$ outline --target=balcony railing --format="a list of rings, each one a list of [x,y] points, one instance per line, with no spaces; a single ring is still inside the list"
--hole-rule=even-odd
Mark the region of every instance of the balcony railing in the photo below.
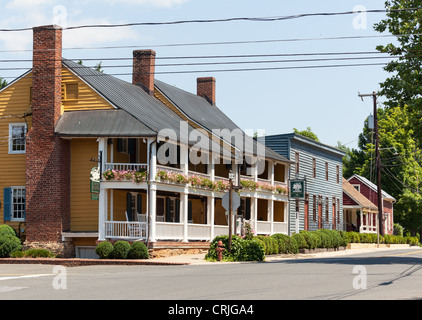
[[[105,170],[127,171],[139,171],[137,172],[145,171],[148,169],[148,165],[146,164],[125,163],[108,163],[106,164],[105,165]]]

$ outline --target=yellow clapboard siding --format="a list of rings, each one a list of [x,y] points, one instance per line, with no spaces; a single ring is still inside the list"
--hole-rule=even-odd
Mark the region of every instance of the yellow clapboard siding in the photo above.
[[[3,189],[8,187],[17,186],[25,186],[26,176],[25,169],[26,158],[26,154],[9,154],[9,124],[14,123],[26,123],[29,131],[32,124],[32,117],[22,117],[29,113],[31,105],[30,100],[30,88],[32,85],[32,73],[28,74],[0,92],[0,202],[4,204],[4,198]],[[0,211],[0,223],[4,224],[4,206],[2,205]],[[19,226],[19,222],[7,222],[17,230]]]
[[[102,97],[92,89],[84,82],[76,76],[70,71],[64,67],[62,69],[62,99],[63,111],[91,110],[100,109],[113,109],[113,107]],[[78,99],[70,100],[66,100],[66,84],[78,84],[78,91],[77,95]]]
[[[98,156],[98,144],[95,139],[73,139],[71,142],[71,231],[77,232],[80,231],[98,231],[98,218],[99,206],[98,201],[91,200],[90,187],[90,173],[95,164],[89,160]]]

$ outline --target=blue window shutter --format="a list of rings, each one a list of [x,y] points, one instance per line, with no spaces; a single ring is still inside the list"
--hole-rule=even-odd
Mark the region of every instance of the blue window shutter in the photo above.
[[[12,197],[12,189],[10,188],[4,188],[4,221],[11,221]]]

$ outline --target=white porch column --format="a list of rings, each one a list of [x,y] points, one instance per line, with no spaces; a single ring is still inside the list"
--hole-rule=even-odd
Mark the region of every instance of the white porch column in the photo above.
[[[181,193],[180,194],[180,215],[183,225],[183,242],[188,242],[188,195],[187,188],[185,188],[185,192]]]
[[[99,204],[99,221],[98,236],[98,240],[101,241],[105,241],[105,223],[107,215],[107,190],[101,185],[100,184]]]
[[[148,139],[149,161],[148,159],[149,169],[149,176],[148,205],[149,223],[148,238],[149,236],[148,242],[156,242],[156,197],[157,187],[155,183],[156,168],[157,160],[157,156],[156,141],[152,139]]]
[[[271,223],[270,228],[271,235],[274,234],[274,200],[270,199],[269,201],[268,199],[268,208],[267,215],[268,219]]]
[[[214,196],[215,195],[208,197],[207,198],[207,221],[210,226],[211,230],[210,231],[210,235],[211,239],[209,240],[213,240],[214,238],[214,231],[215,215]]]
[[[258,229],[257,231],[258,224],[257,224],[258,206],[258,199],[255,197],[251,197],[251,213],[252,227],[256,234],[257,234]]]

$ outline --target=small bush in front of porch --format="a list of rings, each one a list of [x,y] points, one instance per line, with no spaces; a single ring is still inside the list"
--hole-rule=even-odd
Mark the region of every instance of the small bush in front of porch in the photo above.
[[[20,251],[22,248],[21,242],[19,238],[15,236],[13,236],[9,234],[5,234],[5,235],[0,236],[0,258],[9,258],[12,253],[16,251]]]
[[[98,244],[95,250],[96,254],[101,258],[99,259],[106,259],[110,258],[114,248],[112,243],[108,242],[109,241],[105,241]]]
[[[130,259],[148,259],[149,257],[148,249],[147,249],[146,245],[142,242],[137,241],[137,242],[132,243],[127,257]]]
[[[126,259],[131,248],[131,245],[126,241],[118,241],[114,244],[113,248],[113,252],[112,250],[111,256],[116,259]]]

